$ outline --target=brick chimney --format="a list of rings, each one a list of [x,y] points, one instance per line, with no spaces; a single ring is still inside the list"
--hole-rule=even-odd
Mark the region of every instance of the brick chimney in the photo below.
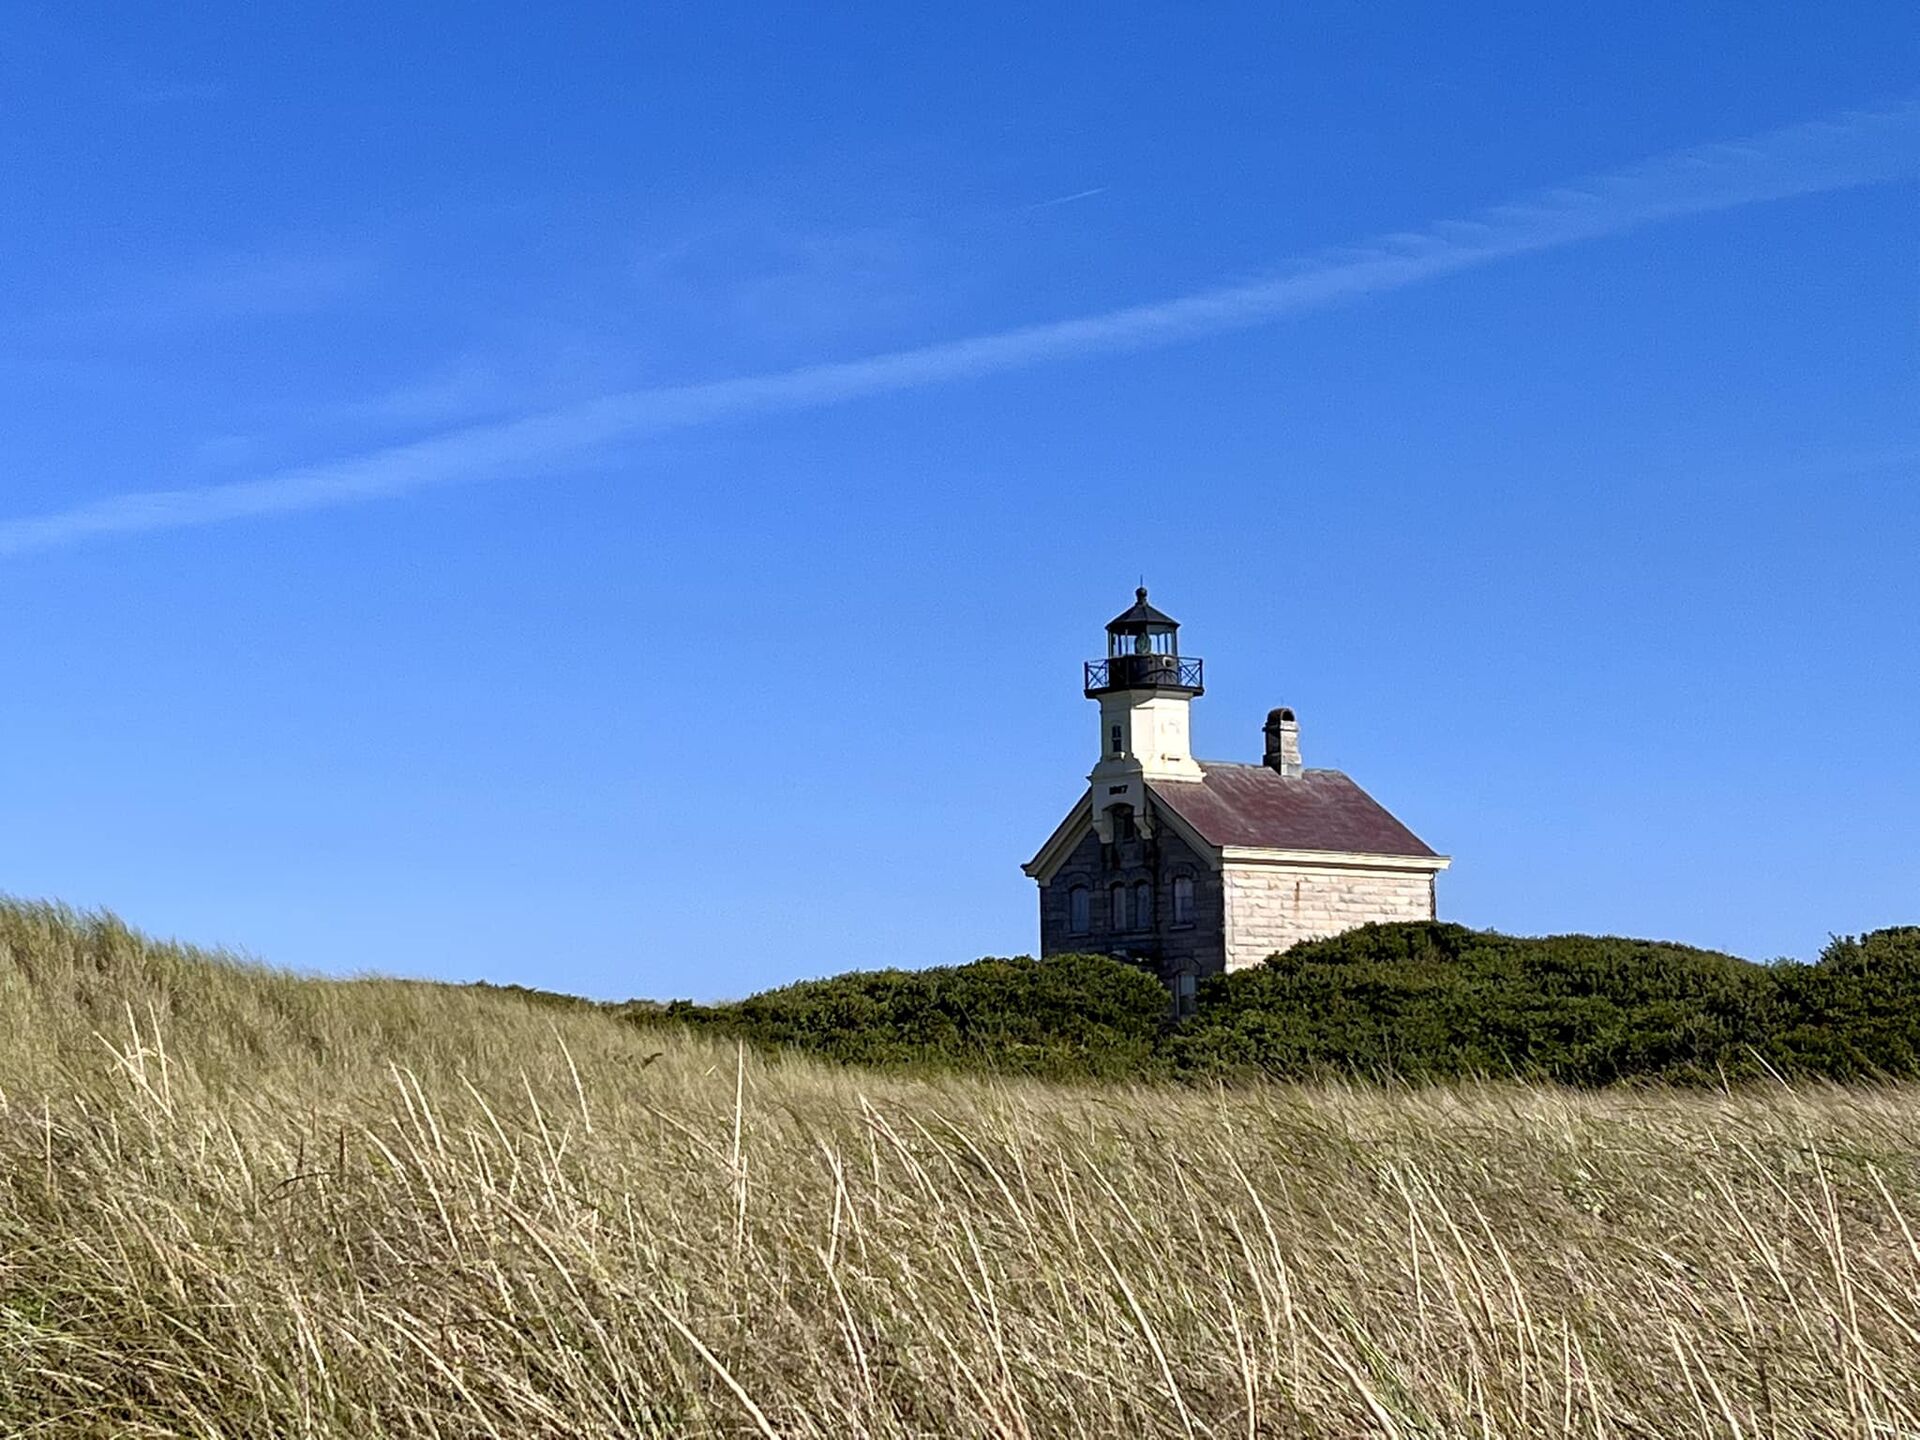
[[[1264,764],[1286,778],[1300,778],[1303,769],[1299,744],[1299,726],[1293,711],[1285,706],[1271,710],[1264,725],[1265,745]]]

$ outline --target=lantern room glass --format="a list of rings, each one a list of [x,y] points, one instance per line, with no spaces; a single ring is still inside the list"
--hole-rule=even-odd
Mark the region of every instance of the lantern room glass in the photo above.
[[[1156,629],[1135,634],[1109,631],[1109,659],[1128,655],[1156,655],[1171,656],[1177,654],[1177,641],[1173,629]]]

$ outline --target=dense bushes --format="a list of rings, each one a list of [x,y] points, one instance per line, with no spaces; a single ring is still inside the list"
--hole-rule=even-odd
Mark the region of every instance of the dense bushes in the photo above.
[[[1920,1073],[1920,926],[1833,940],[1815,964],[1756,965],[1724,954],[1671,944],[1581,935],[1523,938],[1430,923],[1371,926],[1328,940],[1301,944],[1253,969],[1217,977],[1203,987],[1198,1015],[1167,1033],[1161,1046],[1175,1072],[1194,1077],[1258,1073],[1285,1076],[1328,1070],[1430,1079],[1464,1075],[1510,1075],[1592,1085],[1639,1077],[1712,1082],[1778,1075],[1851,1079]]]
[[[1318,1070],[1395,1074],[1411,1078],[1509,1074],[1596,1085],[1643,1073],[1699,1080],[1750,1067],[1770,984],[1770,971],[1727,955],[1670,944],[1577,935],[1528,939],[1434,923],[1367,926],[1337,938],[1298,945],[1256,968],[1214,978],[1203,988],[1199,1014],[1166,1037],[1178,1069],[1187,1074],[1264,1073],[1289,1075]]]
[[[861,972],[791,985],[727,1005],[702,1006],[684,1002],[628,1012],[637,1020],[666,1019],[742,1037],[765,1046],[795,1048],[848,1063],[943,1066],[1027,1075],[1119,1078],[1151,1074],[1162,1066],[1157,1053],[1167,1013],[1167,992],[1158,980],[1135,967],[1101,956],[1067,955],[1044,959],[988,959],[959,967]]]
[[[991,961],[935,970],[858,973],[788,986],[732,1004],[630,1007],[636,1020],[665,1019],[851,1063],[940,1066],[1061,1077],[1208,1079],[1338,1073],[1432,1079],[1473,1075],[1539,1078],[1592,1086],[1638,1077],[1713,1083],[1765,1076],[1857,1078],[1920,1074],[1920,926],[1833,940],[1816,964],[1758,965],[1724,954],[1672,944],[1580,935],[1522,939],[1438,922],[1368,926],[1333,939],[1303,943],[1259,966],[1205,982],[1196,1015],[1172,1024],[1160,983],[1128,965],[1092,955]]]
[[[1920,926],[1904,926],[1832,940],[1816,965],[1781,964],[1771,968],[1775,991],[1767,1015],[1765,1053],[1779,1067],[1841,1079],[1920,1074]]]

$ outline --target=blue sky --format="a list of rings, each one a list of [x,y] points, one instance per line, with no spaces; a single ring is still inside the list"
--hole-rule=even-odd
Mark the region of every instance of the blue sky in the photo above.
[[[107,7],[13,7],[0,62],[0,602],[13,665],[0,699],[0,890],[112,908],[142,926],[308,968],[516,981],[606,996],[731,995],[807,974],[1026,951],[1036,939],[1032,887],[1018,870],[1078,792],[1098,739],[1077,671],[1142,573],[1210,669],[1194,725],[1202,756],[1256,758],[1267,708],[1296,707],[1308,763],[1343,767],[1443,852],[1442,915],[1511,931],[1600,930],[1809,957],[1829,933],[1920,920],[1920,23],[1908,5],[1643,5],[970,7],[560,6]]]

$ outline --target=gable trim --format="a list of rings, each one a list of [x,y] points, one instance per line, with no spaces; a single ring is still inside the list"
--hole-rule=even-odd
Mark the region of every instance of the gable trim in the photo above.
[[[1023,872],[1043,886],[1050,884],[1092,826],[1092,798],[1089,792],[1077,802],[1032,860],[1022,865]],[[1164,825],[1213,871],[1219,871],[1232,852],[1225,852],[1208,842],[1170,805],[1161,802],[1150,786],[1148,796],[1155,823]]]
[[[1080,800],[1068,813],[1032,860],[1022,865],[1023,872],[1043,885],[1048,885],[1092,824],[1091,796],[1084,793]]]

